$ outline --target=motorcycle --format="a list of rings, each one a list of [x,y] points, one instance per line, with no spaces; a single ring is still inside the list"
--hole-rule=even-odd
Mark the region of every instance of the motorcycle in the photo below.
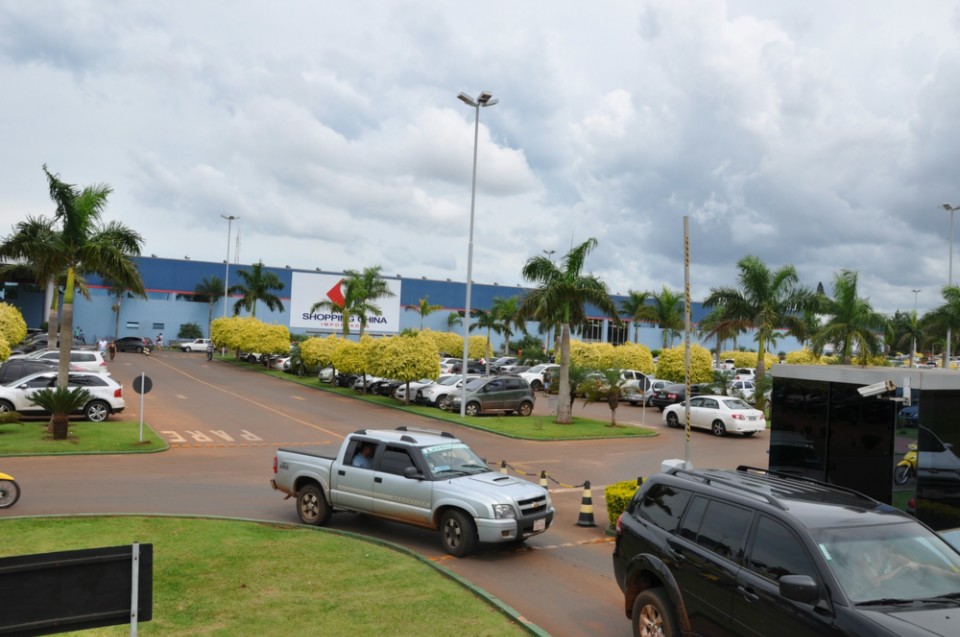
[[[917,445],[915,442],[908,445],[908,450],[895,469],[894,476],[894,480],[897,485],[902,485],[907,483],[910,478],[916,476],[918,456]]]
[[[18,484],[12,476],[4,473],[0,473],[0,509],[12,507],[18,500],[21,492]]]

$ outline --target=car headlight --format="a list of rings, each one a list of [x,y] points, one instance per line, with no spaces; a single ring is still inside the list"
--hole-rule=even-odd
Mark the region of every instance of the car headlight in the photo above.
[[[512,505],[506,504],[495,504],[493,507],[494,518],[499,519],[516,519],[516,512]]]
[[[552,500],[548,490],[546,495],[546,499],[545,501],[546,507],[548,510],[553,508],[552,505]]]

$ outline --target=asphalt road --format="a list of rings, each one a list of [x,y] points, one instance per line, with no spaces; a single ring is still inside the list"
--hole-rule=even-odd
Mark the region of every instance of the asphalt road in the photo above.
[[[646,424],[661,431],[659,437],[643,439],[569,442],[538,442],[514,440],[337,396],[220,361],[207,362],[204,354],[166,350],[149,357],[123,352],[110,365],[111,375],[124,384],[127,409],[123,419],[140,419],[142,398],[132,390],[133,379],[143,373],[153,381],[152,391],[143,396],[143,418],[173,446],[169,451],[156,454],[3,458],[2,469],[15,475],[24,492],[16,507],[0,516],[74,513],[155,513],[224,516],[296,524],[295,504],[270,488],[274,450],[280,446],[321,446],[334,454],[346,434],[361,428],[392,428],[402,425],[442,428],[455,434],[492,462],[504,461],[535,483],[541,471],[547,471],[557,515],[552,529],[518,547],[485,547],[478,555],[456,560],[443,553],[435,532],[351,514],[335,514],[329,526],[392,541],[426,556],[498,597],[553,636],[632,634],[611,568],[612,541],[605,533],[607,518],[603,500],[603,485],[656,472],[664,458],[684,458],[686,447],[684,432],[662,427],[658,411],[623,405],[616,412],[620,424]],[[690,460],[698,467],[766,466],[767,436],[718,438],[703,432],[691,433]],[[578,526],[584,493],[583,483],[590,480],[596,527]],[[578,400],[573,413],[608,419],[610,413],[605,404],[584,405]],[[552,402],[541,395],[536,411],[549,411]]]

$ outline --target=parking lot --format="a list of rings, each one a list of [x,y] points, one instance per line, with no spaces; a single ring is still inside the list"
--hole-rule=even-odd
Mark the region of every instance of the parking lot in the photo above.
[[[504,601],[552,635],[630,635],[630,626],[623,614],[621,594],[612,576],[610,539],[606,532],[603,485],[656,472],[662,459],[684,457],[685,432],[661,427],[659,411],[623,405],[617,410],[618,423],[646,424],[659,430],[660,436],[646,439],[542,442],[508,439],[478,430],[431,421],[399,410],[386,409],[218,361],[208,363],[203,354],[166,350],[149,357],[122,352],[111,365],[111,374],[124,384],[128,406],[123,419],[140,418],[140,396],[132,391],[132,379],[143,372],[153,380],[153,390],[144,396],[143,418],[173,446],[169,451],[155,454],[4,459],[4,470],[16,475],[25,492],[13,513],[20,515],[67,513],[170,513],[227,516],[296,524],[294,504],[269,488],[274,448],[291,445],[328,447],[333,454],[345,434],[363,428],[392,428],[403,425],[448,429],[492,462],[505,461],[516,471],[535,476],[544,470],[559,483],[577,485],[591,481],[596,528],[577,525],[585,490],[549,483],[558,514],[553,528],[516,548],[493,547],[465,560],[448,558],[433,532],[349,514],[336,514],[329,526],[398,543],[440,564]],[[742,463],[766,466],[767,436],[719,438],[696,431],[691,436],[691,458],[696,466],[732,467]],[[573,414],[608,419],[606,403],[584,406],[578,399]],[[550,400],[538,393],[536,410],[550,410]]]

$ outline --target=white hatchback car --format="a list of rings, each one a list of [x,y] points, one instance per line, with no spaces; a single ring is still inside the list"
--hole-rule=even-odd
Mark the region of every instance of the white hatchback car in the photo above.
[[[82,415],[89,421],[102,422],[112,414],[122,412],[125,408],[122,385],[108,375],[88,372],[71,372],[68,376],[68,388],[82,387],[91,394],[91,399],[75,414]],[[57,371],[32,374],[7,385],[0,386],[0,412],[16,411],[25,416],[47,416],[50,414],[31,401],[31,396],[40,389],[57,387]]]
[[[739,398],[715,395],[701,395],[690,398],[690,427],[711,430],[716,436],[722,436],[729,432],[740,433],[747,437],[767,428],[764,414]],[[681,402],[666,406],[662,416],[669,427],[680,427],[685,425],[685,404]]]
[[[70,361],[71,369],[79,369],[85,371],[96,373],[109,374],[107,364],[102,355],[98,350],[70,350]],[[42,350],[30,354],[26,358],[54,361],[58,363],[60,354],[59,350]]]

